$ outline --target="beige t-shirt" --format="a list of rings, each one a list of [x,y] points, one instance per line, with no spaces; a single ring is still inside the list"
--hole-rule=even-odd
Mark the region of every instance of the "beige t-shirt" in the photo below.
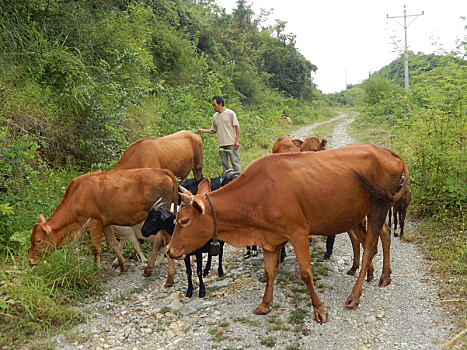
[[[216,112],[212,118],[212,124],[211,129],[215,131],[217,134],[218,147],[222,147],[220,146],[234,145],[236,140],[236,130],[235,126],[240,126],[237,118],[235,112],[229,109],[225,108],[225,110],[221,113]]]

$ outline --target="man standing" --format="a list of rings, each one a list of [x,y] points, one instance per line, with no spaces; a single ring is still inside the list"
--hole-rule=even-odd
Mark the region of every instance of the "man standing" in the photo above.
[[[240,127],[235,112],[230,109],[224,107],[224,101],[222,97],[218,96],[214,96],[212,102],[213,107],[216,113],[213,115],[211,129],[199,129],[196,131],[198,134],[205,133],[213,134],[217,133],[217,140],[219,148],[219,154],[222,162],[223,172],[227,171],[230,168],[229,163],[229,158],[232,165],[233,170],[237,171],[241,171],[240,159],[238,150],[239,146]]]

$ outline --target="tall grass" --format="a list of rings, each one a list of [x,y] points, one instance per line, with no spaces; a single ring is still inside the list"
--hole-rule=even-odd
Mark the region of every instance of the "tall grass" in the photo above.
[[[100,289],[102,278],[94,266],[92,258],[87,247],[80,247],[89,244],[89,239],[84,236],[58,250],[54,251],[45,261],[31,268],[27,264],[26,258],[16,258],[12,255],[5,255],[0,260],[2,266],[7,268],[0,270],[0,346],[12,347],[32,337],[41,337],[81,322],[84,318],[84,314],[73,307],[73,303],[86,297],[97,293]]]

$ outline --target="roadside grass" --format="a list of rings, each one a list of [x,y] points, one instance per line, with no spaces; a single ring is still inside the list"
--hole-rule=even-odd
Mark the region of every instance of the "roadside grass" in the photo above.
[[[417,243],[430,263],[430,271],[440,276],[443,282],[441,285],[440,302],[446,305],[452,306],[458,318],[459,325],[465,328],[467,321],[467,236],[465,231],[457,229],[445,223],[430,221],[423,221],[417,226],[416,235],[420,237]]]
[[[77,301],[99,292],[102,279],[94,265],[93,260],[89,253],[89,249],[80,249],[83,239],[78,239],[61,249],[54,251],[45,261],[33,267],[29,267],[25,258],[19,259],[12,256],[5,256],[1,258],[2,266],[6,267],[0,271],[0,346],[8,348],[15,347],[24,342],[34,341],[39,338],[53,335],[58,331],[67,329],[85,320],[85,314],[76,310],[72,305]],[[41,347],[47,347],[44,342]]]
[[[455,321],[458,325],[460,330],[467,328],[467,237],[465,229],[465,218],[457,218],[456,222],[451,224],[446,221],[440,221],[433,218],[413,219],[418,221],[415,232],[404,234],[404,242],[417,244],[430,264],[430,271],[440,277],[443,282],[439,285],[440,293],[440,303],[451,306]],[[359,142],[376,144],[391,147],[390,126],[382,122],[368,124],[368,119],[357,119],[351,126],[348,131]],[[467,348],[467,337],[464,335],[448,346]],[[408,221],[410,220],[410,205]]]

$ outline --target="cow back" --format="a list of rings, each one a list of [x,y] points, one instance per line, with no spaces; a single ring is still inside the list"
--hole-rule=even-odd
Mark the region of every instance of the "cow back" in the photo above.
[[[190,131],[183,130],[173,134],[161,137],[151,138],[143,138],[131,144],[123,154],[118,162],[111,170],[131,169],[148,167],[166,169],[170,170],[174,175],[182,179],[186,178],[192,169],[202,169],[202,140],[200,136]]]

